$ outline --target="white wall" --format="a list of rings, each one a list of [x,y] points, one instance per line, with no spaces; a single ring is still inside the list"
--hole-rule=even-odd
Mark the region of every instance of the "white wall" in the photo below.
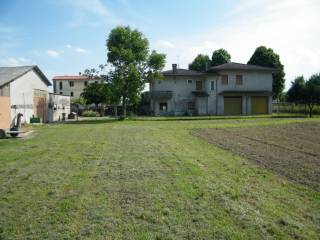
[[[51,105],[49,109],[49,121],[52,122],[62,120],[63,116],[64,113],[65,115],[66,120],[69,114],[70,114],[71,106],[70,96],[66,96],[53,94],[50,94],[50,105]]]
[[[89,84],[94,82],[98,80],[80,80],[76,79],[76,80],[54,80],[54,81],[56,85],[54,92],[55,94],[59,94],[62,93],[61,95],[71,96],[71,92],[73,92],[73,97],[71,97],[72,99],[77,98],[79,98],[81,93],[84,91],[82,90],[86,87],[85,84],[86,81],[89,86]],[[74,82],[74,86],[70,87],[70,81]],[[60,82],[62,82],[62,85],[63,87],[61,91],[60,87]]]
[[[34,70],[31,70],[17,79],[10,83],[10,97],[11,105],[18,105],[18,109],[11,109],[11,118],[13,119],[18,112],[23,114],[22,122],[30,123],[30,118],[34,113],[34,89],[42,90],[44,91],[48,91],[48,87]]]
[[[218,94],[224,91],[272,91],[272,74],[269,72],[258,71],[260,72],[246,71],[221,71],[218,75],[212,74],[208,74],[204,76],[192,76],[188,77],[184,76],[167,76],[164,80],[156,81],[151,85],[151,91],[172,91],[173,95],[172,99],[168,100],[168,111],[172,111],[173,114],[180,115],[184,114],[186,111],[186,104],[188,101],[192,101],[196,102],[196,98],[191,92],[196,90],[196,80],[203,80],[203,90],[207,92],[209,95],[207,99],[208,109],[208,114],[213,115],[224,115],[224,97]],[[251,98],[243,95],[242,110],[243,114],[251,114]],[[236,75],[243,75],[243,85],[236,85]],[[226,74],[228,75],[228,85],[222,85],[221,75]],[[156,100],[154,104],[156,114],[158,114],[159,106],[159,102],[163,101]],[[272,96],[269,99],[269,113],[272,113],[272,102],[271,104]],[[211,81],[214,81],[214,90],[211,90]],[[190,85],[187,81],[188,79],[193,80]]]

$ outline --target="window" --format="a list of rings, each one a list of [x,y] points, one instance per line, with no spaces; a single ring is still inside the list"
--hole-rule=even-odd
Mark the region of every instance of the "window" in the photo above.
[[[74,95],[74,93],[72,92],[70,92],[70,96],[73,97]]]
[[[60,95],[63,95],[63,92],[60,92]]]
[[[160,104],[159,102],[159,107],[160,111],[167,111],[167,102],[161,102]]]
[[[189,84],[192,84],[194,82],[191,80],[187,80],[188,85]]]
[[[88,82],[86,80],[84,83],[85,88],[88,84]]]
[[[222,85],[228,85],[228,75],[222,75]]]
[[[214,86],[214,81],[211,81],[210,83],[210,87],[211,91],[213,91],[215,87]]]
[[[74,82],[73,81],[69,81],[69,86],[72,87],[74,86]]]
[[[63,88],[63,82],[59,82],[59,89],[62,90]]]
[[[243,85],[243,76],[241,75],[236,75],[236,85]]]
[[[199,80],[197,81],[196,82],[196,91],[201,91],[202,89],[202,82],[203,81]]]
[[[190,110],[194,110],[195,108],[195,103],[193,102],[188,102],[187,105],[187,109]]]

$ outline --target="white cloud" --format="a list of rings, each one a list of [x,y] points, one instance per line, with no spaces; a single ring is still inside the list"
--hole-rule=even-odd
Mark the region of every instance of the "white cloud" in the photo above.
[[[75,49],[76,52],[81,53],[86,53],[87,51],[88,50],[78,47]]]
[[[60,53],[58,51],[52,50],[47,50],[47,54],[51,57],[56,57],[60,56]]]
[[[174,48],[175,46],[173,43],[167,40],[159,40],[157,43],[157,45],[161,48]]]
[[[319,15],[320,7],[320,1],[316,0],[284,0],[280,1],[276,0],[259,0],[255,1],[247,0],[242,0],[226,13],[223,26],[214,27],[205,33],[184,39],[174,39],[176,48],[164,52],[167,54],[167,68],[173,63],[177,61],[177,56],[179,56],[181,67],[187,67],[188,65],[198,53],[205,53],[211,55],[212,51],[218,48],[226,48],[232,57],[232,61],[246,63],[253,53],[256,47],[263,45],[274,49],[274,51],[280,55],[281,62],[285,65],[286,79],[286,86],[288,87],[295,76],[303,74],[307,77],[314,73],[319,72],[320,60],[319,40],[320,38],[320,19]]]
[[[99,0],[79,0],[73,1],[75,0],[71,0],[67,2],[72,5],[72,6],[84,11],[89,12],[93,14],[97,14],[103,16],[107,16],[109,12],[102,2]]]
[[[0,61],[0,65],[3,66],[9,67],[18,66],[29,65],[33,65],[34,63],[29,59],[28,59],[21,57],[16,58],[12,57],[8,57],[8,58],[1,59]]]

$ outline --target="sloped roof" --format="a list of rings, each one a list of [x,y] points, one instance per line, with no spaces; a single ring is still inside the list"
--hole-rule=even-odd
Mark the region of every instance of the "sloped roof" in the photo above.
[[[34,65],[32,66],[27,66],[7,67],[0,67],[0,86],[2,86],[13,81],[23,75],[32,70],[36,71],[36,72],[40,77],[47,85],[47,86],[51,86],[52,84],[38,67],[39,66]]]
[[[228,70],[240,70],[257,71],[268,71],[275,72],[278,70],[275,68],[267,67],[255,65],[245,64],[244,64],[232,62],[228,63],[216,66],[210,68],[209,71],[213,71]]]
[[[90,78],[89,76],[81,75],[65,75],[61,76],[55,76],[54,75],[53,80],[89,80]]]
[[[163,71],[162,74],[166,76],[201,76],[205,74],[205,73],[200,72],[186,69],[182,69],[178,68],[176,72],[172,72],[174,71],[172,70]]]

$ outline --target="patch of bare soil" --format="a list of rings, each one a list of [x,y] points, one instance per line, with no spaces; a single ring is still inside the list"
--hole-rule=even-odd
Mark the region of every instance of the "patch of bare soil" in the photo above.
[[[310,187],[315,190],[320,191],[320,123],[292,123],[292,124],[252,127],[220,129],[201,129],[194,132],[195,135],[209,142],[222,148],[243,156],[256,164],[261,165],[294,182]]]
[[[22,133],[20,133],[17,137],[17,138],[28,139],[33,137],[34,135],[34,131],[32,130],[28,130],[30,131],[26,131]]]

